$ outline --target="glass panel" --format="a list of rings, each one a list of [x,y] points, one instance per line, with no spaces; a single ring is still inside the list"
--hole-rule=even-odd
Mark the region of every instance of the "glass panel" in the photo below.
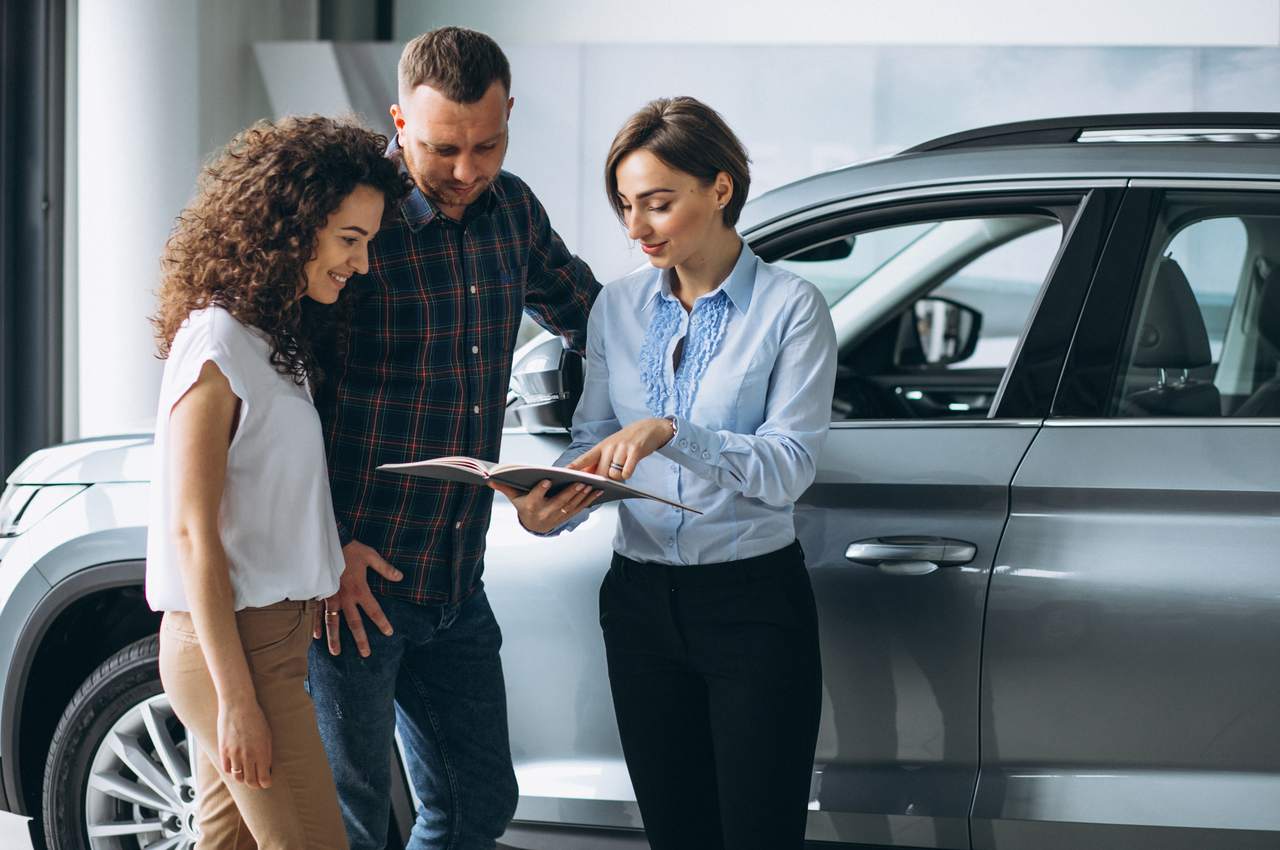
[[[977,347],[968,358],[946,364],[946,368],[1006,368],[1011,361],[1015,347],[1027,323],[1038,292],[1051,267],[1061,242],[1062,228],[1058,221],[1046,221],[1044,226],[1004,243],[979,256],[947,280],[931,294],[972,308],[983,316]]]
[[[838,302],[905,249],[937,225],[935,221],[876,230],[858,234],[849,255],[828,260],[800,260],[795,257],[809,251],[811,247],[778,261],[777,265],[812,282],[820,289],[829,306]]]
[[[1280,199],[1268,193],[1203,193],[1169,192],[1157,219],[1110,406],[1110,415],[1121,417],[1157,417],[1280,416],[1280,381],[1276,380],[1280,357],[1280,205]]]
[[[795,259],[799,256],[822,256],[815,244],[797,250],[783,265],[813,280],[823,275],[842,349],[833,410],[834,419],[984,418],[990,410],[1000,383],[1061,244],[1062,226],[1057,219],[1041,212],[927,221],[853,234],[853,251],[848,257],[814,262]]]

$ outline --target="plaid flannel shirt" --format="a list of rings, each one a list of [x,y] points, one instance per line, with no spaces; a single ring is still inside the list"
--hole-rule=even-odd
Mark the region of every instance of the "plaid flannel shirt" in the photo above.
[[[461,454],[494,461],[498,459],[512,359],[522,310],[582,352],[590,308],[600,288],[586,264],[568,252],[533,193],[522,180],[504,171],[458,222],[445,217],[416,188],[370,244],[370,275],[354,282],[350,339],[340,362],[330,363],[317,402],[325,432],[334,507],[343,544],[353,538],[371,546],[405,575],[398,583],[369,572],[373,591],[423,604],[455,603],[471,595],[480,579],[493,494],[489,488],[374,472],[378,464]]]

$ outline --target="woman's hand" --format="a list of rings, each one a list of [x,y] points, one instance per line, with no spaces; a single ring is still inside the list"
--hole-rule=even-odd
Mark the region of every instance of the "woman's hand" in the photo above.
[[[566,487],[553,497],[546,497],[552,482],[545,480],[526,493],[498,482],[490,481],[489,486],[507,497],[516,509],[521,524],[529,531],[541,534],[549,532],[595,502],[602,492],[583,484],[574,484]]]
[[[669,443],[674,435],[672,421],[665,418],[646,418],[632,423],[606,438],[569,464],[568,468],[589,471],[616,480],[625,480],[632,475],[638,462]]]
[[[270,728],[263,712],[253,696],[246,698],[239,698],[231,702],[219,701],[217,734],[218,738],[218,753],[224,774],[252,788],[268,788],[271,784],[272,745]]]

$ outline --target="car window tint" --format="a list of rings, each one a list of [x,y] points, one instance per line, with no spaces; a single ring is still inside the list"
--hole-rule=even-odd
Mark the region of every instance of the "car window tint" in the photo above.
[[[829,307],[838,302],[879,269],[937,225],[936,221],[895,227],[889,227],[857,234],[847,255],[826,259],[802,259],[809,250],[796,252],[789,257],[778,260],[776,264],[814,283],[822,293]]]
[[[1219,362],[1229,317],[1235,298],[1244,261],[1247,242],[1244,222],[1238,217],[1224,217],[1199,221],[1182,229],[1169,243],[1167,255],[1178,262],[1187,277],[1207,330],[1213,363]]]
[[[949,278],[930,294],[935,298],[943,298],[974,308],[984,317],[977,344],[970,357],[944,363],[946,369],[1005,369],[1011,361],[1017,342],[1027,323],[1041,285],[1048,274],[1061,242],[1062,225],[1055,221],[998,246],[979,256]]]
[[[816,282],[826,290],[841,349],[832,419],[986,418],[1061,244],[1063,231],[1059,218],[1045,211],[920,221],[833,236],[827,231],[820,242],[793,248],[781,264]]]
[[[1168,192],[1156,220],[1108,411],[1113,417],[1280,417],[1280,384],[1277,380],[1280,349],[1280,200],[1265,193],[1204,193]]]

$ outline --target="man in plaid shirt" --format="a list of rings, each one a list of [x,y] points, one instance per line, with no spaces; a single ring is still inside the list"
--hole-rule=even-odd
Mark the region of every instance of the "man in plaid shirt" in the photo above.
[[[528,186],[501,168],[507,145],[511,71],[500,47],[484,34],[452,27],[428,32],[407,44],[399,64],[399,104],[391,109],[398,133],[387,154],[399,159],[417,187],[371,244],[369,280],[356,282],[350,339],[341,360],[331,364],[317,403],[324,423],[333,496],[346,567],[338,594],[326,601],[325,642],[312,645],[310,683],[352,850],[381,850],[385,843],[390,796],[389,758],[398,724],[414,789],[422,802],[408,850],[492,848],[514,813],[518,795],[510,752],[498,626],[485,596],[481,576],[492,489],[374,472],[378,464],[453,455],[498,459],[511,361],[522,310],[582,350],[589,310],[600,287],[583,261],[569,254]],[[549,511],[575,498],[567,491],[542,504]]]

